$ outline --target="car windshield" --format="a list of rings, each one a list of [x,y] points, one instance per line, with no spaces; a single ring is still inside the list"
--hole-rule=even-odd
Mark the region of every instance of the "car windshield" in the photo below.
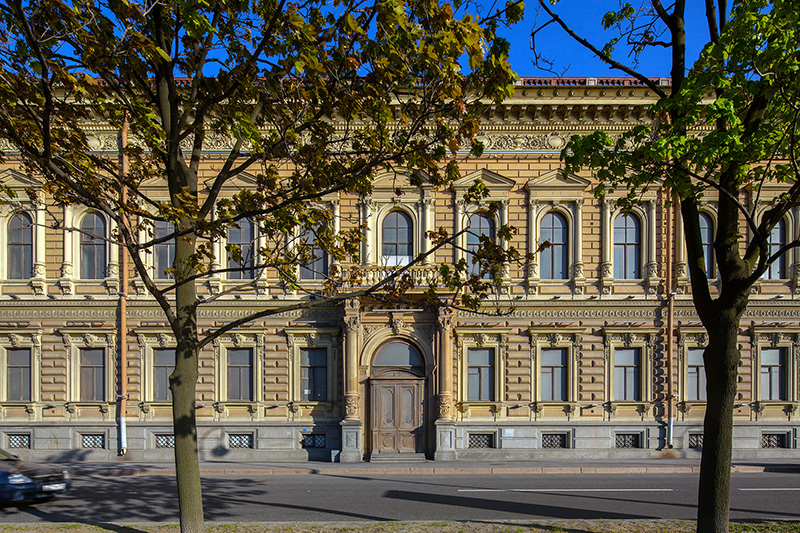
[[[0,449],[0,461],[15,461],[19,459],[15,456],[9,453],[4,450]]]

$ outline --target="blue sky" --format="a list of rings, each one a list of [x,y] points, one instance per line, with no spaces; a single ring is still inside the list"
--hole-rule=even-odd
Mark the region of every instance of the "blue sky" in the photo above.
[[[565,75],[580,77],[604,77],[625,76],[625,74],[611,70],[587,50],[575,42],[554,23],[537,35],[537,45],[547,55],[555,60],[556,70],[560,72],[569,67]],[[602,30],[601,20],[605,12],[618,9],[618,1],[582,0],[561,0],[552,9],[561,15],[575,30],[600,48],[614,34]],[[531,28],[535,24],[537,1],[526,0],[525,20],[510,30],[504,30],[503,34],[511,43],[511,65],[521,77],[542,76],[552,76],[553,74],[537,70],[532,64],[532,55],[529,45]],[[687,2],[687,65],[691,65],[707,41],[708,32],[705,22],[703,2]],[[661,49],[652,51],[641,58],[638,70],[648,77],[670,77],[670,60],[668,51]],[[614,58],[630,65],[631,61],[622,45],[618,45]]]

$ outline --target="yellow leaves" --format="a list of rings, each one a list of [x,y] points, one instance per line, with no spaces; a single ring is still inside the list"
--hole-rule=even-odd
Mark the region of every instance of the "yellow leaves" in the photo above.
[[[163,59],[168,62],[172,60],[169,54],[161,48],[155,45],[154,49],[161,57]]]

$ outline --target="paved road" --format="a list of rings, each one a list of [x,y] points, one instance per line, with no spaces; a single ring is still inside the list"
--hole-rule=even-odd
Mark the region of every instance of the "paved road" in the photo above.
[[[268,475],[209,476],[203,479],[206,517],[209,521],[284,522],[309,521],[408,520],[642,519],[695,519],[696,475],[687,474],[651,475],[385,475]],[[52,501],[29,506],[0,508],[0,523],[45,521],[102,524],[134,522],[173,522],[177,520],[174,478],[162,476],[78,476],[71,492]],[[751,520],[774,519],[800,519],[800,474],[792,473],[733,474],[732,518]]]

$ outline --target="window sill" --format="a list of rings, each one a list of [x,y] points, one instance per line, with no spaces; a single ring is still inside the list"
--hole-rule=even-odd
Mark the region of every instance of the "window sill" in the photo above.
[[[618,414],[620,408],[627,411],[632,410],[639,414],[642,418],[651,412],[652,412],[655,407],[651,402],[639,401],[610,401],[606,403],[606,410],[613,416]]]
[[[797,413],[800,406],[800,402],[796,402],[788,400],[760,400],[762,401],[757,401],[750,404],[750,408],[759,415],[763,414],[768,409],[772,411],[780,410],[787,415],[792,415]]]
[[[462,401],[457,404],[457,410],[463,414],[463,416],[468,417],[472,415],[476,415],[478,416],[486,414],[496,417],[501,411],[504,405],[504,402],[494,401]],[[478,413],[473,413],[474,409]]]

